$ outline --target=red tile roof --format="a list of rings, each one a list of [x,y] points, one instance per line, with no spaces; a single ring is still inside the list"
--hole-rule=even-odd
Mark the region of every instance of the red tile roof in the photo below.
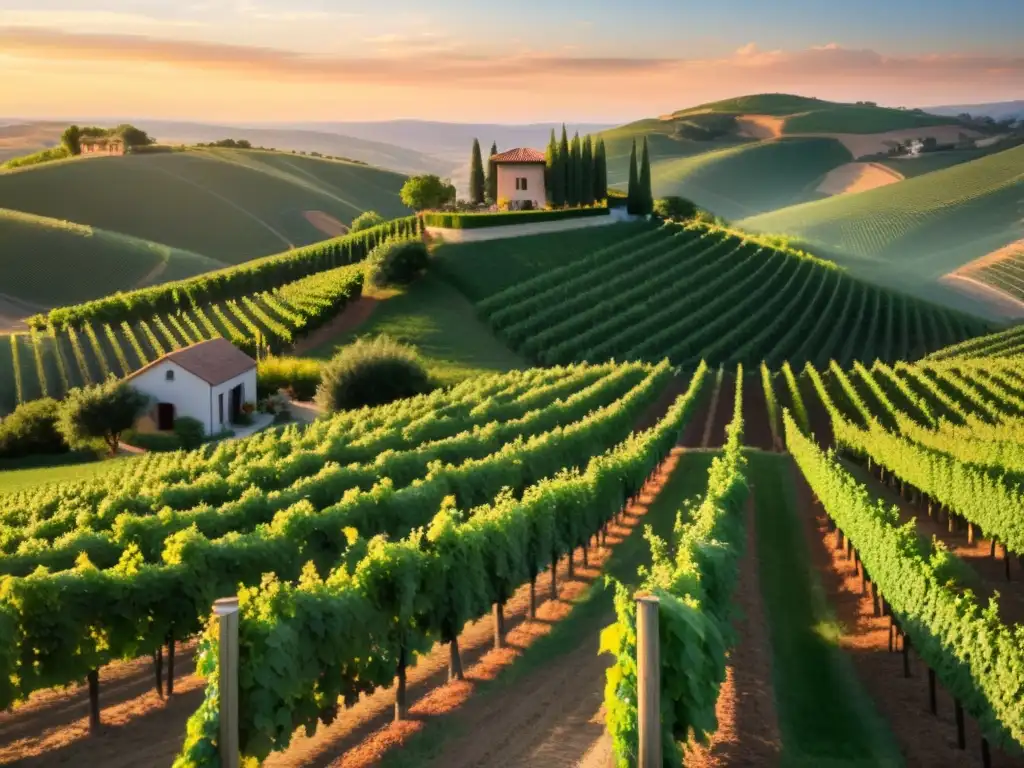
[[[130,375],[127,379],[132,379],[166,361],[171,361],[213,386],[223,383],[255,367],[257,362],[222,337],[201,342],[176,350],[161,357]]]
[[[545,163],[545,156],[543,152],[530,148],[516,148],[491,156],[490,161],[497,163]]]

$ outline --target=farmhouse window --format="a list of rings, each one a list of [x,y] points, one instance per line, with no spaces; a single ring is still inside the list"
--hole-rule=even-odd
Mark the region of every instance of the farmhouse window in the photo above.
[[[220,392],[218,399],[219,423],[222,424],[224,423],[224,394]]]
[[[174,370],[170,369],[166,371],[165,378],[166,381],[174,381],[175,378],[174,374]]]
[[[523,177],[516,177],[516,189],[518,190],[527,191],[527,178]]]

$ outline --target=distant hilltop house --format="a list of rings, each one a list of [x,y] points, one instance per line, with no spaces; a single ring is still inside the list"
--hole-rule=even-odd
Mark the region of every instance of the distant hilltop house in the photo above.
[[[115,136],[111,137],[84,137],[80,139],[81,155],[109,155],[120,156],[126,154],[126,147],[124,139],[120,137]]]
[[[208,436],[220,432],[236,421],[248,399],[255,400],[257,391],[257,362],[223,338],[216,338],[179,349],[161,357],[129,376],[128,380],[133,387],[151,398],[153,406],[139,421],[136,427],[140,432],[159,432],[173,430],[175,418],[190,417],[202,422]]]
[[[542,209],[546,201],[545,174],[545,156],[543,152],[530,148],[516,148],[491,156],[490,161],[495,165],[497,176],[497,198],[501,201],[507,200],[510,210]]]

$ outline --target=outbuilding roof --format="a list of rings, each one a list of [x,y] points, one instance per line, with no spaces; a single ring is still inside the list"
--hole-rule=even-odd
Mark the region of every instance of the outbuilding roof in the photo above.
[[[545,157],[544,153],[532,148],[516,148],[491,156],[490,161],[496,163],[545,163]]]
[[[217,386],[257,366],[256,361],[240,350],[227,340],[222,338],[215,338],[175,350],[152,362],[130,375],[127,379],[132,379],[161,364],[170,361],[193,374],[212,386]]]

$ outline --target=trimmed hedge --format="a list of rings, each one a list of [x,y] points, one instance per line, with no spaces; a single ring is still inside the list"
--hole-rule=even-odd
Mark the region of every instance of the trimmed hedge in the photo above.
[[[424,213],[423,217],[425,226],[455,229],[474,229],[530,223],[546,222],[566,219],[609,215],[608,207],[595,207],[593,208],[583,208],[485,213]]]
[[[52,309],[47,315],[35,315],[27,321],[30,325],[41,330],[51,324],[58,329],[90,323],[94,324],[132,322],[160,313],[170,313],[215,301],[235,298],[271,289],[321,271],[362,261],[381,241],[396,237],[409,237],[418,234],[420,227],[417,217],[411,216],[388,222],[380,226],[278,254],[252,260],[236,266],[203,274],[184,280],[166,283],[130,292],[118,293],[81,304]]]

